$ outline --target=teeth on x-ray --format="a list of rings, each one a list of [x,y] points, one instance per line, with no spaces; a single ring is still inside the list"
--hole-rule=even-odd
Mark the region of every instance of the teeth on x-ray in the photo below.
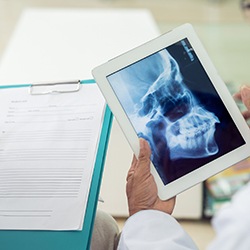
[[[166,141],[170,151],[170,159],[189,158],[200,158],[212,155],[218,153],[218,147],[214,138],[215,128],[215,124],[220,122],[218,118],[212,113],[203,108],[197,101],[195,97],[189,89],[185,85],[177,63],[171,55],[166,50],[160,53],[161,57],[156,57],[160,63],[164,65],[163,70],[155,82],[150,87],[145,95],[141,99],[140,105],[138,112],[139,116],[145,121],[147,117],[147,130],[143,132],[150,141],[152,146],[156,146],[153,139],[153,133],[155,138],[157,134],[162,135],[162,131],[154,131],[152,125],[155,127],[155,123],[164,121],[166,126],[161,129],[165,129]]]
[[[214,140],[215,125],[214,124],[219,121],[216,116],[209,112],[199,107],[196,111],[195,108],[183,118],[178,120],[167,127],[166,132],[166,136],[168,144],[171,149],[170,156],[173,160],[174,159],[180,158],[180,153],[187,158],[192,158],[203,157],[207,156],[212,155],[218,152],[218,147]]]

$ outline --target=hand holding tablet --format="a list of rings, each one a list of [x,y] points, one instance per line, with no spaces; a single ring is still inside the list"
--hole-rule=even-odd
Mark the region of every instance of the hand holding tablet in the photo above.
[[[134,152],[138,156],[139,148],[138,137],[143,137],[149,142],[152,153],[151,171],[156,181],[160,198],[167,199],[221,171],[250,155],[250,136],[249,129],[234,101],[225,85],[218,75],[213,65],[190,24],[185,24],[106,63],[93,70],[93,75],[123,131]]]

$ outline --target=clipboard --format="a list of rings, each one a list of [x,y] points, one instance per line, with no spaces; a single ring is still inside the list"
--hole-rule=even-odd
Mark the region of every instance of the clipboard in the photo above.
[[[83,228],[81,231],[69,231],[25,230],[0,230],[0,248],[4,250],[14,250],[18,249],[33,250],[70,250],[80,250],[90,249],[91,239],[93,228],[100,187],[103,171],[110,132],[113,116],[108,106],[106,106],[100,138],[91,184],[88,199],[87,206],[84,219]],[[71,91],[76,91],[80,84],[95,84],[95,81],[90,79],[81,81],[67,82],[67,84],[71,83],[76,85]],[[33,84],[25,84],[23,85],[18,85],[0,86],[0,89],[5,88],[16,88],[29,87],[32,92]],[[50,92],[59,92],[52,88],[58,83],[51,83],[52,91]],[[49,84],[40,84],[44,86]],[[43,95],[47,93],[39,93]],[[63,82],[58,84],[64,84]]]

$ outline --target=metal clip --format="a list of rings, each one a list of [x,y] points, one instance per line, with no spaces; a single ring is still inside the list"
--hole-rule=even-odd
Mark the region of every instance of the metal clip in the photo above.
[[[58,93],[65,93],[76,92],[80,90],[80,80],[76,80],[72,81],[54,82],[50,82],[42,83],[32,84],[29,89],[29,93],[32,95],[40,95]]]

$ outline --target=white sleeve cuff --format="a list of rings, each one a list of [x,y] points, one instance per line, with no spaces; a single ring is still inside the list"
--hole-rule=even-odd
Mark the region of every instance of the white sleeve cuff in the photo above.
[[[198,249],[195,245],[192,240],[175,219],[170,215],[166,213],[160,211],[154,210],[144,210],[135,214],[129,218],[125,224],[121,236],[118,248],[119,250],[128,249],[144,250],[151,249],[169,249],[173,250],[190,249]]]

